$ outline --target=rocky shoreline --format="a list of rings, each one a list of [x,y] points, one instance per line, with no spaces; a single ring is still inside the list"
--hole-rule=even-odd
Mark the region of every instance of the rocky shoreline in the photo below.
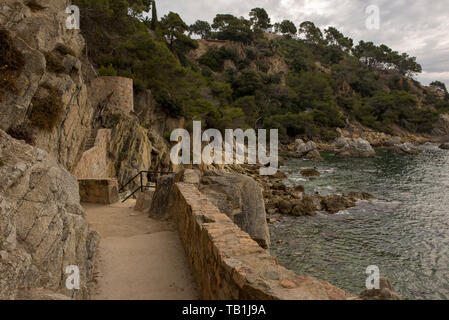
[[[428,144],[437,145],[445,140],[441,137],[422,136],[405,133],[400,137],[388,135],[384,133],[368,131],[358,131],[351,127],[351,130],[341,130],[342,136],[330,143],[319,141],[305,141],[301,139],[280,146],[280,164],[283,165],[285,161],[292,159],[300,159],[316,161],[322,161],[321,152],[331,152],[340,157],[361,158],[376,158],[376,152],[374,148],[382,149],[398,154],[415,156],[421,153]],[[259,176],[259,167],[254,165],[231,166],[231,170],[251,177],[257,181],[263,189],[264,200],[269,222],[274,223],[281,218],[271,218],[276,215],[307,216],[314,216],[319,212],[325,212],[329,214],[334,214],[338,212],[355,206],[357,201],[376,199],[371,195],[362,191],[330,195],[306,194],[303,186],[290,187],[284,184],[284,180],[288,177],[281,170],[274,176],[263,177]],[[312,179],[321,175],[315,168],[307,168],[300,172],[303,176]],[[440,144],[439,149],[449,149],[449,142]]]

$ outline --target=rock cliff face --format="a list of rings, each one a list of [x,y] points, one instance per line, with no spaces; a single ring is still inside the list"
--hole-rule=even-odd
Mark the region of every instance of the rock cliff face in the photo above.
[[[80,299],[89,297],[89,283],[93,277],[92,270],[97,234],[89,231],[84,212],[80,204],[77,180],[44,151],[30,146],[12,138],[0,129],[0,299],[13,299],[22,294],[40,288],[63,294],[68,297]],[[70,290],[66,289],[66,267],[76,265],[80,271],[80,290]]]
[[[179,127],[183,127],[183,120],[168,117],[153,99],[149,91],[134,96],[132,80],[118,77],[104,77],[98,78],[92,66],[83,55],[85,46],[85,41],[79,30],[66,28],[67,13],[65,8],[71,4],[68,0],[54,0],[46,1],[4,0],[0,5],[0,30],[4,31],[13,49],[18,51],[25,64],[17,75],[15,83],[17,90],[8,90],[0,92],[0,128],[16,138],[25,138],[37,147],[46,151],[70,172],[84,177],[92,172],[82,172],[77,166],[85,151],[86,144],[90,138],[95,139],[97,130],[103,128],[112,129],[106,160],[102,154],[102,162],[107,162],[106,167],[102,169],[102,178],[117,177],[120,185],[142,170],[165,168],[170,168],[169,146],[163,137],[165,133]],[[51,108],[56,109],[50,118],[47,112]],[[26,128],[25,137],[22,131],[17,128]],[[134,112],[134,103],[138,112]],[[96,158],[89,162],[98,162]]]
[[[68,16],[65,11],[70,2],[65,0],[34,1],[4,0],[0,6],[0,29],[6,30],[11,41],[13,47],[22,53],[25,64],[22,72],[18,77],[16,82],[17,92],[6,92],[4,98],[0,100],[0,129],[7,131],[23,124],[30,127],[34,126],[34,134],[35,145],[45,150],[66,168],[72,170],[81,155],[83,145],[90,133],[90,123],[92,116],[92,109],[89,102],[86,82],[83,76],[83,64],[81,57],[85,43],[79,31],[67,29],[65,24]],[[43,130],[42,122],[38,127],[30,121],[30,114],[37,113],[38,105],[36,100],[38,96],[43,96],[44,100],[55,99],[58,105],[58,112],[55,116],[55,123]]]

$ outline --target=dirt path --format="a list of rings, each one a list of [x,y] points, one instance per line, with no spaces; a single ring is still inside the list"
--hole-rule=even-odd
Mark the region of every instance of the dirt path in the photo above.
[[[92,299],[101,299],[142,300],[146,299],[163,300],[176,299],[180,300],[189,299],[197,299],[196,288],[178,235],[173,226],[168,223],[154,220],[139,212],[133,210],[134,200],[123,204],[117,204],[108,206],[91,204],[82,204],[87,212],[87,218],[92,230],[96,230],[100,234],[99,257],[97,269],[97,287]]]

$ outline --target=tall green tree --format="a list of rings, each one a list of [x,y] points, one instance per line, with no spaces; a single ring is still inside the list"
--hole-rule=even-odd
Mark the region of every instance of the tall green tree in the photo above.
[[[156,30],[158,27],[158,18],[156,5],[156,1],[154,0],[152,0],[152,11],[151,28],[152,30]]]
[[[161,20],[160,25],[163,34],[167,39],[171,48],[173,48],[174,43],[177,42],[184,46],[194,48],[196,47],[196,43],[185,34],[190,29],[187,25],[181,18],[178,14],[173,12],[169,12],[169,14],[164,16]]]
[[[249,14],[251,23],[254,28],[267,29],[272,27],[271,22],[271,20],[268,14],[265,9],[261,8],[255,8],[251,10]]]
[[[223,40],[229,40],[238,42],[249,43],[253,40],[254,35],[251,29],[251,22],[243,18],[238,18],[230,14],[218,14],[214,19],[212,26],[212,28],[216,30],[218,39]]]
[[[431,87],[439,91],[444,92],[447,96],[448,92],[447,88],[445,84],[446,83],[444,83],[440,81],[434,81],[430,84],[430,88]]]
[[[326,42],[331,45],[336,46],[342,50],[347,51],[345,52],[350,52],[353,46],[353,40],[349,38],[344,36],[340,31],[333,27],[329,27],[329,28],[325,30],[326,38]]]
[[[318,27],[316,27],[314,23],[309,21],[304,22],[300,24],[299,34],[305,36],[306,41],[315,44],[319,44],[323,42],[323,35],[321,31]]]
[[[198,20],[195,23],[190,26],[190,33],[193,34],[191,33],[198,35],[203,39],[205,39],[210,38],[212,29],[211,25],[206,21]]]
[[[276,23],[275,26],[275,32],[277,33],[281,33],[284,35],[288,35],[292,36],[296,34],[298,30],[293,22],[289,20],[284,20],[280,23]]]

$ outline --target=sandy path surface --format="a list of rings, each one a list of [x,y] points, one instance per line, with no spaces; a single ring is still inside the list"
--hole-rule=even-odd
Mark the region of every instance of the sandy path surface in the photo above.
[[[92,230],[96,230],[100,234],[99,257],[97,264],[97,283],[96,290],[91,299],[147,300],[197,299],[196,288],[178,235],[173,226],[168,223],[151,219],[139,212],[133,210],[135,202],[130,201],[124,204],[116,204],[107,206],[92,204],[82,204],[87,213],[87,218]]]

